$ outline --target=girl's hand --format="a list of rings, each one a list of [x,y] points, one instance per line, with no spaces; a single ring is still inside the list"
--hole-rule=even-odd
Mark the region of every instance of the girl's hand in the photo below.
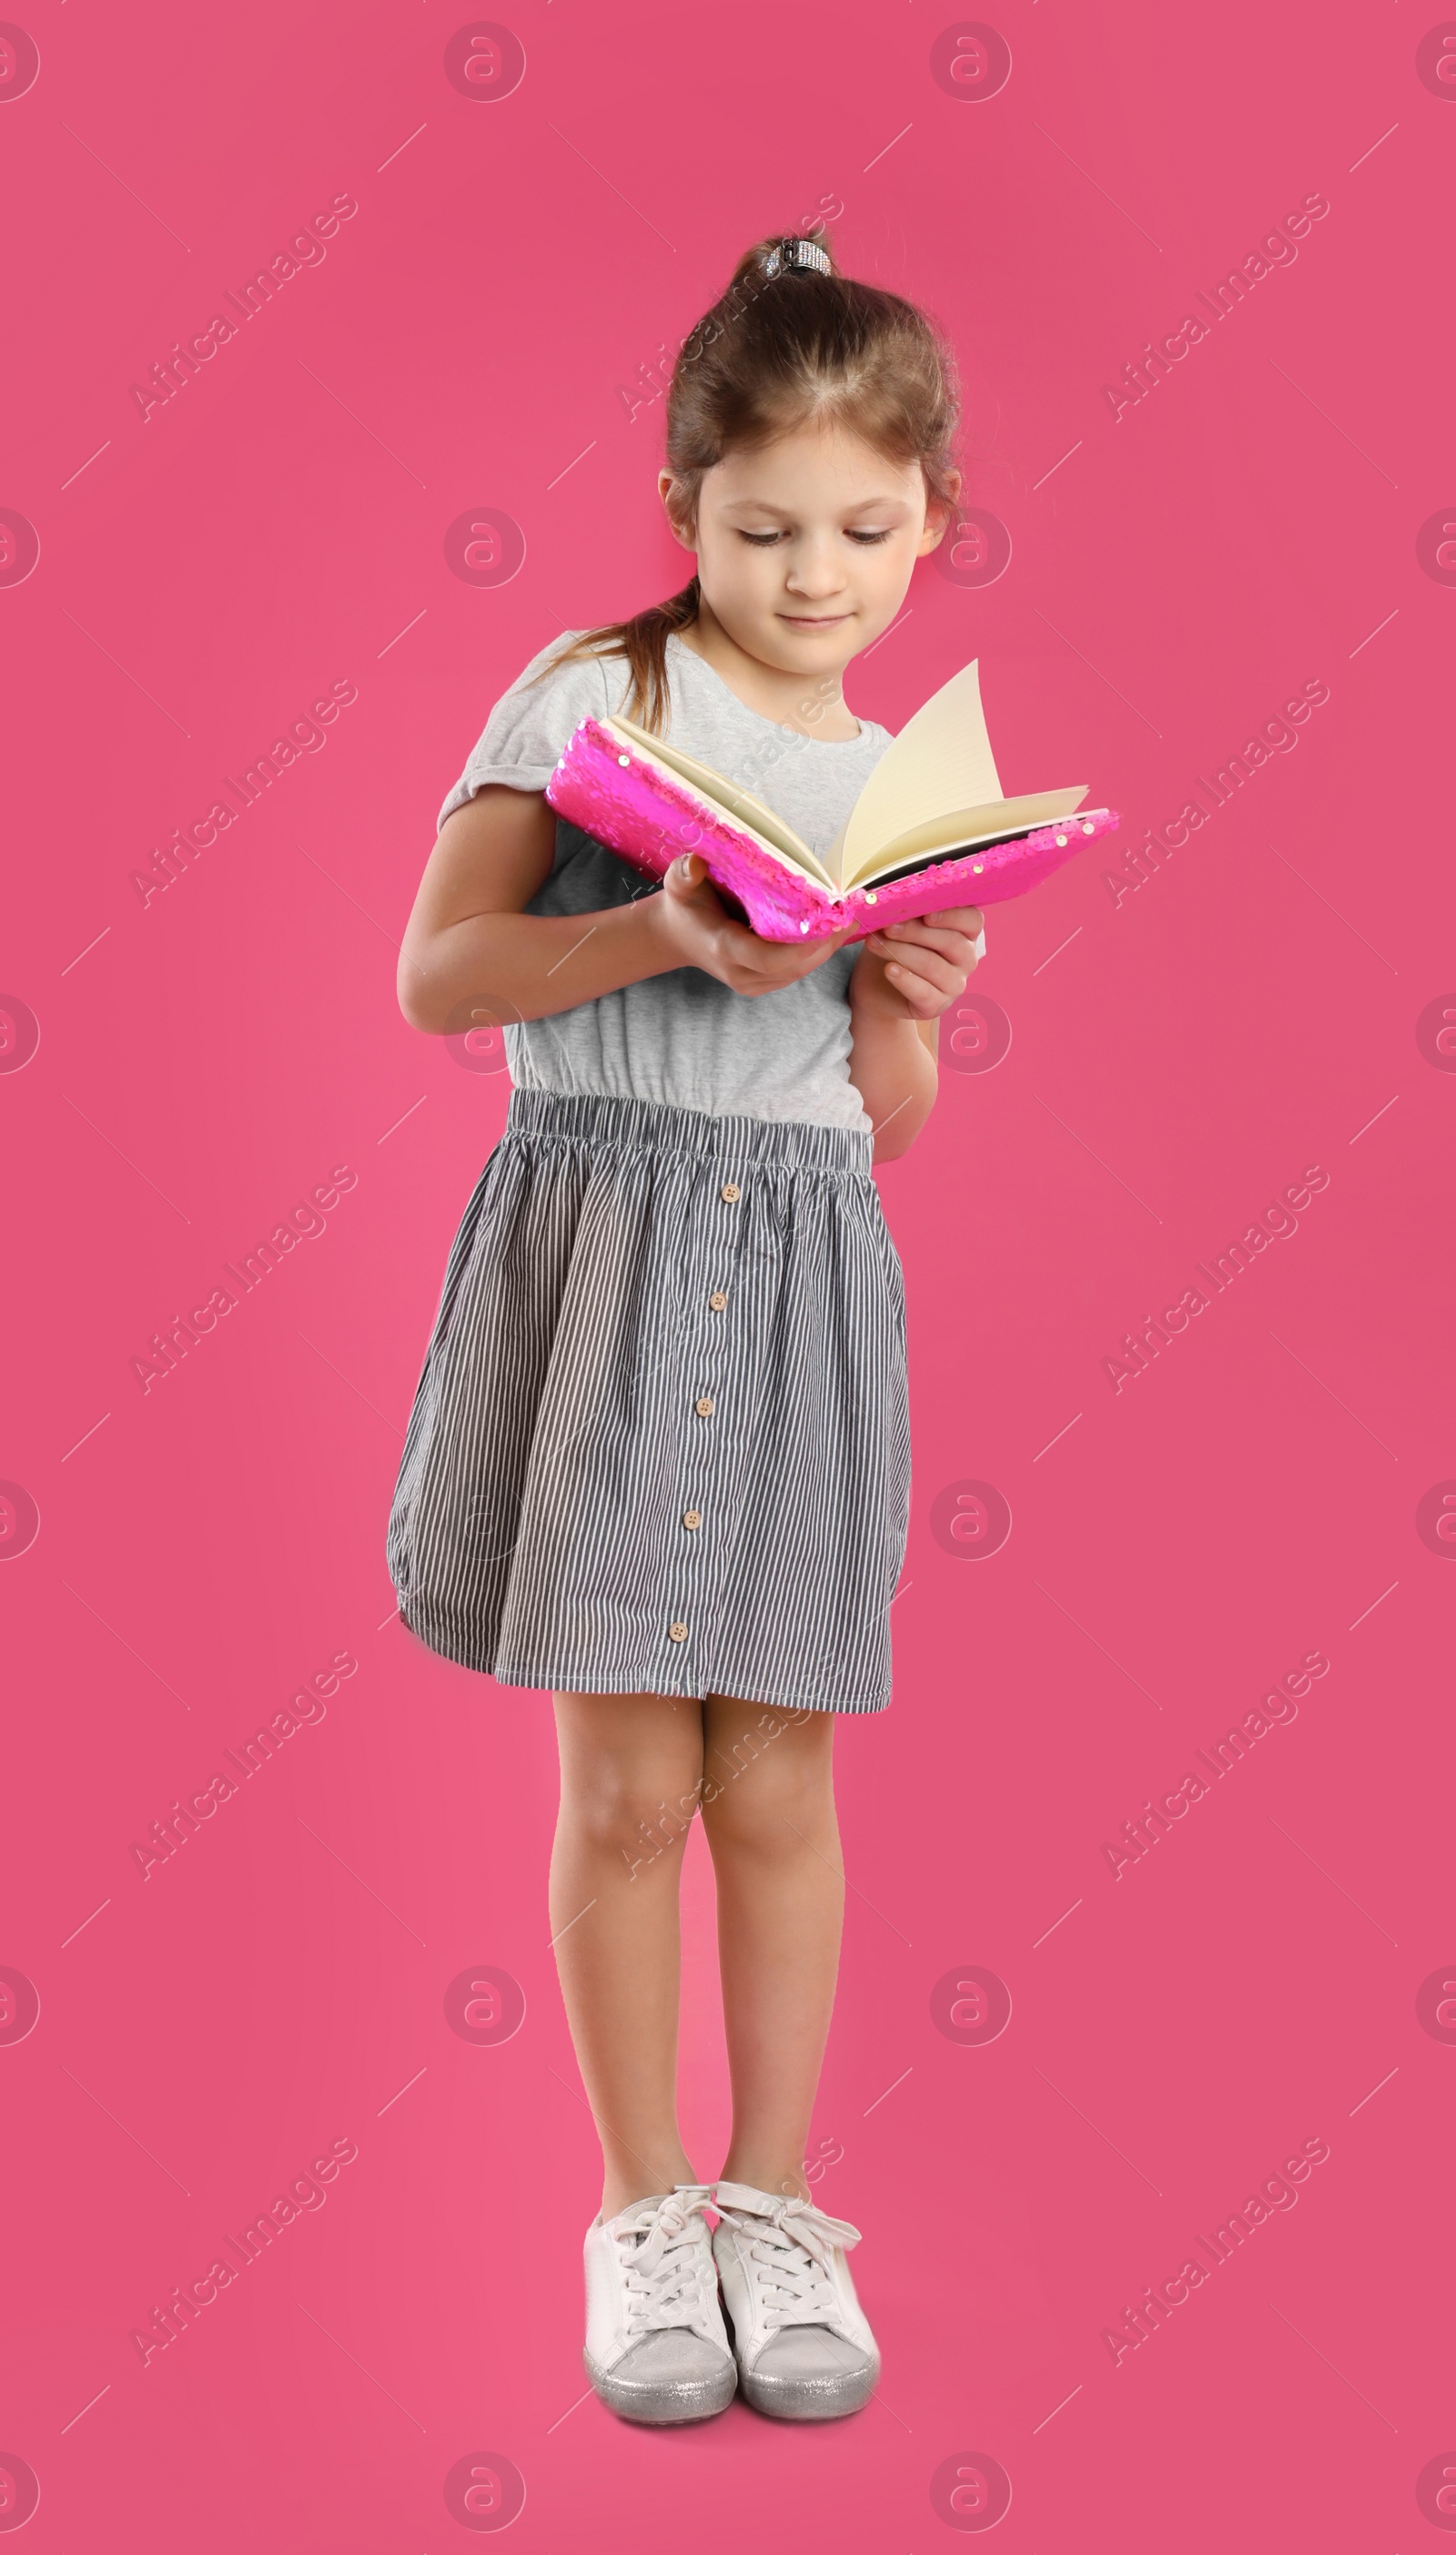
[[[737,993],[754,997],[797,981],[818,967],[851,936],[848,930],[801,944],[765,940],[729,914],[709,879],[706,863],[695,853],[674,859],[664,878],[662,895],[644,899],[642,909],[666,954],[664,967],[695,965]]]
[[[929,920],[908,920],[868,935],[850,981],[850,1000],[853,1011],[915,1021],[933,1020],[960,997],[977,963],[977,941],[983,926],[979,908],[949,909]]]

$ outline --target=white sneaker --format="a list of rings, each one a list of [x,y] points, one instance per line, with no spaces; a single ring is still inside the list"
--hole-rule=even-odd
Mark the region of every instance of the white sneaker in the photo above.
[[[724,2410],[736,2391],[737,2373],[720,2307],[712,2246],[702,2211],[712,2200],[708,2186],[680,2186],[670,2195],[643,2199],[604,2224],[599,2215],[587,2232],[584,2251],[587,2310],[585,2365],[594,2389],[611,2410],[629,2420],[667,2425],[704,2418]]]
[[[748,2186],[720,2180],[712,2196],[720,2221],[712,2242],[734,2339],[742,2392],[756,2409],[785,2419],[831,2419],[860,2410],[874,2392],[882,2365],[874,2335],[858,2303],[846,2260],[846,2250],[860,2241],[859,2231],[798,2199],[776,2198]]]

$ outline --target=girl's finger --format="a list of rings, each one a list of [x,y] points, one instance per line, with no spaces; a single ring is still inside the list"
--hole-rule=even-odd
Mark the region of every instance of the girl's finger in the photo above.
[[[945,909],[931,915],[906,917],[901,922],[880,926],[888,934],[937,927],[960,932],[966,937],[975,938],[982,927],[984,918],[980,908]]]
[[[897,960],[887,963],[887,974],[902,992],[909,983],[919,983],[949,1000],[965,989],[965,970],[928,951],[917,951],[912,959]]]
[[[899,995],[913,1016],[919,1018],[936,1017],[946,1006],[927,979],[913,975],[907,969],[892,964],[886,971],[893,990]]]
[[[972,906],[964,909],[944,909],[933,917],[940,925],[963,931],[967,937],[977,937],[983,925],[984,916],[981,909]]]
[[[695,854],[687,853],[674,858],[664,875],[663,887],[669,892],[675,891],[679,893],[695,888],[706,876],[706,868]]]
[[[953,960],[960,958],[963,948],[974,948],[977,935],[941,926],[913,923],[892,927],[875,938],[882,944],[882,954],[918,947],[934,950]]]
[[[937,935],[934,940],[947,942],[945,948],[920,940],[888,943],[885,953],[887,962],[902,964],[912,971],[934,974],[938,971],[960,976],[968,973],[969,950],[961,935]]]

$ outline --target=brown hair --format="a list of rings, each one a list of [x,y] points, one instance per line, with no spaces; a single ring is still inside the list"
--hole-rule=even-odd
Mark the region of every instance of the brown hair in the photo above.
[[[769,444],[808,420],[847,426],[889,460],[920,462],[928,496],[952,505],[950,470],[959,404],[953,355],[931,322],[914,304],[890,292],[832,273],[787,264],[770,279],[763,267],[783,235],[758,242],[740,258],[726,291],[682,340],[667,396],[665,462],[678,484],[671,503],[674,529],[691,532],[701,479],[730,449]],[[623,708],[653,733],[662,734],[668,700],[666,667],[667,638],[699,618],[699,581],[696,573],[681,591],[624,621],[585,632],[554,656],[536,681],[572,658],[625,656],[633,678]],[[833,259],[821,232],[814,243]]]

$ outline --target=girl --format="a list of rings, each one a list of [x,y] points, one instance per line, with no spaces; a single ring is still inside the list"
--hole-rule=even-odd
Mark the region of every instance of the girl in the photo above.
[[[403,947],[399,1000],[413,1026],[436,1034],[501,1023],[513,1079],[506,1126],[464,1212],[414,1405],[388,1534],[402,1621],[434,1650],[512,1685],[553,1690],[562,1785],[548,1899],[562,1992],[605,2161],[601,2211],[586,2235],[587,2371],[604,2403],[638,2422],[674,2423],[721,2411],[738,2387],[762,2411],[800,2420],[853,2413],[874,2391],[880,2358],[845,2262],[858,2231],[810,2206],[801,2165],[833,2000],[844,1894],[830,1771],[835,1715],[878,1713],[890,1700],[889,1613],[907,1542],[909,1448],[903,1280],[870,1166],[905,1154],[934,1103],[936,1024],[981,954],[977,909],[804,947],[763,942],[728,912],[693,854],[676,859],[660,891],[548,807],[542,792],[578,720],[619,708],[760,795],[820,851],[831,842],[891,738],[844,703],[843,669],[890,627],[957,501],[951,362],[924,316],[899,297],[840,277],[817,240],[762,241],[681,347],[667,397],[662,502],[698,571],[670,601],[544,650],[496,706],[445,805]],[[685,1834],[700,1812],[714,1864],[734,2130],[720,2180],[700,2181],[677,2131],[678,1880]]]

